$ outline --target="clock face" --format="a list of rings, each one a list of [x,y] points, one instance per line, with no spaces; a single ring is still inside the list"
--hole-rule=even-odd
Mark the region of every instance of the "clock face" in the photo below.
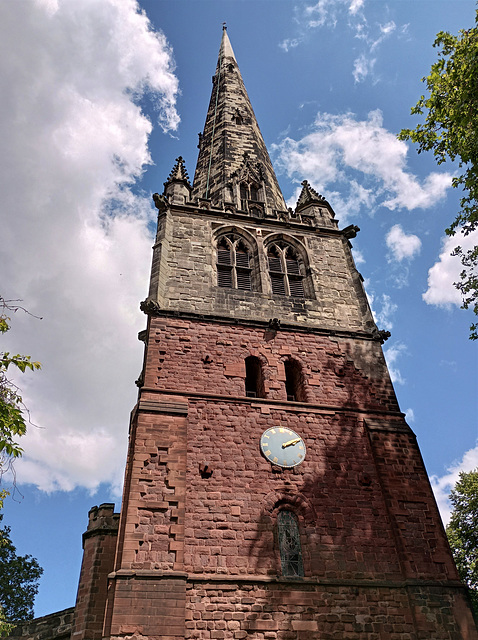
[[[293,467],[298,465],[303,461],[306,451],[305,443],[299,435],[290,429],[278,426],[267,429],[261,436],[260,447],[264,456],[272,463],[282,467]]]

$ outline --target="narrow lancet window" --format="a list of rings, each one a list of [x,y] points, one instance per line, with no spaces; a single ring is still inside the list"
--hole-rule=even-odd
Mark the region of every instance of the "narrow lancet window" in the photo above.
[[[306,398],[305,396],[302,371],[300,364],[294,360],[290,359],[285,361],[284,365],[286,378],[285,382],[287,398],[288,401],[306,402]]]
[[[277,521],[279,549],[282,575],[290,577],[303,577],[304,573],[299,528],[297,518],[291,511],[283,510],[278,513]]]
[[[247,397],[264,397],[264,387],[262,369],[262,365],[258,357],[250,356],[245,359],[246,374],[245,381],[245,393]]]

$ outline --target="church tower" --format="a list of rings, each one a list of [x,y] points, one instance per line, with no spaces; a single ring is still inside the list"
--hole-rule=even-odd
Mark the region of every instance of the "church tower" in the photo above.
[[[132,413],[129,449],[114,571],[110,573],[103,638],[296,640],[344,638],[401,640],[477,638],[465,593],[457,574],[414,435],[399,408],[381,348],[387,335],[376,328],[350,249],[358,227],[339,228],[331,205],[305,181],[295,210],[287,209],[242,79],[228,36],[224,29],[194,180],[191,186],[182,157],[178,158],[160,194],[153,195],[158,212],[149,294],[141,306],[147,317],[144,364],[139,381],[139,400]]]

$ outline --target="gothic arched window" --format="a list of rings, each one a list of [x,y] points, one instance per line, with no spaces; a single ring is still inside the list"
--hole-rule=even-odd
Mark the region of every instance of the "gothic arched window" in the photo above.
[[[250,356],[245,359],[246,374],[245,381],[245,393],[247,397],[265,397],[264,390],[264,386],[262,368],[262,364],[258,357]]]
[[[298,521],[294,513],[288,510],[283,510],[278,513],[277,519],[278,539],[282,575],[290,577],[303,577],[304,573]]]
[[[303,266],[299,260],[297,253],[290,245],[281,242],[275,243],[268,248],[268,259],[269,273],[271,281],[272,293],[278,295],[305,298],[303,279],[304,281]]]
[[[250,211],[251,207],[254,203],[262,203],[261,190],[259,185],[253,182],[241,182],[240,187],[240,196],[241,204],[240,208],[244,211]]]
[[[242,239],[233,234],[228,234],[223,236],[218,240],[217,247],[217,268],[218,286],[226,288],[235,288],[243,290],[251,290],[251,274],[252,270],[251,265],[251,256],[250,251]]]
[[[285,374],[286,378],[285,382],[287,398],[288,401],[306,402],[306,398],[304,389],[302,369],[300,365],[296,360],[289,359],[284,362]]]

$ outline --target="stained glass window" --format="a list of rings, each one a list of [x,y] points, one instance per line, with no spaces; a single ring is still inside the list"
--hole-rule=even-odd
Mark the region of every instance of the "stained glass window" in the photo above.
[[[278,513],[277,521],[278,531],[278,536],[282,575],[292,577],[303,577],[304,573],[301,548],[299,528],[297,518],[291,511],[283,510]]]

